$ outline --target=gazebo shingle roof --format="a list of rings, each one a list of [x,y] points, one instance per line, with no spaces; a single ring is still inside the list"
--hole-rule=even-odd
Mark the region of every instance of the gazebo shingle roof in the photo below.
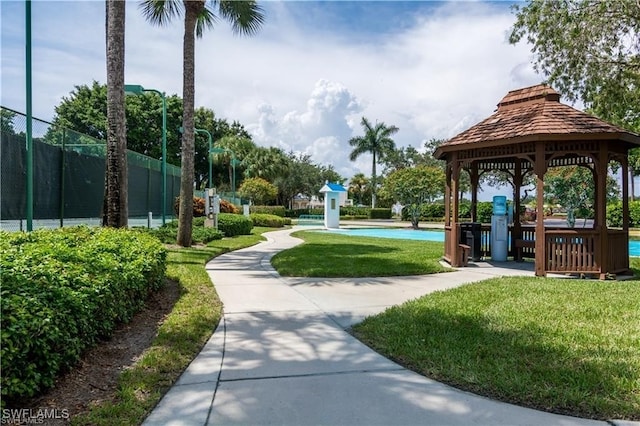
[[[591,134],[593,138],[618,139],[640,145],[640,137],[628,132],[620,127],[609,124],[595,117],[564,104],[560,103],[560,95],[548,85],[541,84],[511,91],[499,102],[497,111],[489,117],[446,142],[433,154],[438,158],[442,158],[444,152],[460,149],[464,145],[493,141],[497,144],[522,142],[543,139],[563,139],[579,135],[581,139],[588,138]]]

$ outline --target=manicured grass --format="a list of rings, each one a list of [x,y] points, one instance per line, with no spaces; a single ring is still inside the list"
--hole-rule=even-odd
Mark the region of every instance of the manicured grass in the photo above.
[[[354,335],[382,354],[417,372],[461,389],[500,400],[553,412],[598,419],[640,419],[640,281],[610,281],[528,278],[517,277],[492,279],[443,292],[438,292],[390,309],[354,327]]]
[[[152,344],[135,365],[123,372],[119,379],[119,388],[115,400],[104,403],[92,409],[90,413],[72,419],[72,424],[83,425],[133,425],[140,424],[164,394],[199,352],[211,335],[221,317],[222,305],[204,267],[209,260],[224,253],[253,245],[262,240],[261,234],[274,229],[268,228],[254,228],[252,235],[227,238],[210,242],[206,247],[188,248],[173,248],[169,250],[167,273],[168,278],[179,281],[182,293],[172,311],[160,327],[158,335]]]
[[[439,260],[442,256],[443,244],[439,242],[401,240],[346,236],[333,233],[326,233],[310,231],[298,231],[292,235],[306,240],[303,244],[277,254],[272,258],[272,265],[282,276],[319,277],[367,277],[417,275],[444,272],[451,269],[441,266]]]

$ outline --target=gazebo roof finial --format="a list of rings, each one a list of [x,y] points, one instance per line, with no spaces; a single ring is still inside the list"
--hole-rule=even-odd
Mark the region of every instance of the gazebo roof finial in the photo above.
[[[498,103],[498,111],[509,109],[515,105],[519,107],[526,103],[531,103],[548,101],[559,102],[560,98],[560,94],[547,84],[540,84],[511,91]]]

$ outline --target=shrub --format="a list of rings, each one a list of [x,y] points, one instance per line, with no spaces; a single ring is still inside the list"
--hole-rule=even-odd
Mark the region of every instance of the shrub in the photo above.
[[[633,201],[629,202],[629,214],[630,226],[635,227],[639,227],[640,225],[640,201]]]
[[[238,235],[250,235],[253,227],[253,223],[251,219],[244,216],[235,214],[222,213],[218,215],[218,229],[227,237],[232,237]]]
[[[372,219],[390,219],[392,218],[392,214],[391,209],[385,208],[375,208],[370,210],[369,214],[369,218]]]
[[[481,223],[491,223],[491,218],[493,211],[493,202],[478,202],[477,207],[477,221]]]
[[[258,206],[250,205],[250,213],[264,214],[277,215],[275,216],[286,217],[286,212],[284,206]]]
[[[346,216],[361,217],[368,218],[370,209],[369,207],[342,206],[344,207],[340,207],[340,216]]]
[[[250,218],[254,226],[273,227],[279,228],[286,226],[291,225],[291,219],[269,214],[256,213],[254,214],[250,214]]]
[[[234,204],[226,200],[222,199],[220,201],[220,212],[223,213],[227,213],[238,214],[240,211]]]
[[[200,197],[193,197],[193,217],[201,217],[205,215],[205,200]],[[179,196],[174,199],[174,212],[176,216],[179,216],[179,210],[180,198]]]
[[[610,227],[622,227],[622,203],[618,202],[616,203],[607,205],[607,215],[606,213],[607,225]]]
[[[2,326],[0,355],[2,371],[1,384],[3,403],[30,397],[54,384],[56,375],[76,363],[83,351],[100,339],[109,337],[117,324],[129,321],[142,306],[149,293],[163,286],[167,252],[159,241],[146,233],[120,229],[76,227],[53,230],[40,230],[29,233],[0,233],[2,284],[0,297]]]
[[[285,210],[285,217],[294,218],[299,218],[299,216],[304,215],[323,215],[324,213],[324,209],[322,208],[306,208],[302,209],[289,209]]]

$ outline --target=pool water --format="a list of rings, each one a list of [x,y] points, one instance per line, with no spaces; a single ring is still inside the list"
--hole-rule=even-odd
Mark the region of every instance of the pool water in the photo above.
[[[383,238],[400,239],[444,242],[444,232],[431,230],[419,230],[392,228],[341,228],[341,229],[321,231],[346,235]],[[640,256],[640,241],[636,240],[629,240],[629,255],[636,257]]]

